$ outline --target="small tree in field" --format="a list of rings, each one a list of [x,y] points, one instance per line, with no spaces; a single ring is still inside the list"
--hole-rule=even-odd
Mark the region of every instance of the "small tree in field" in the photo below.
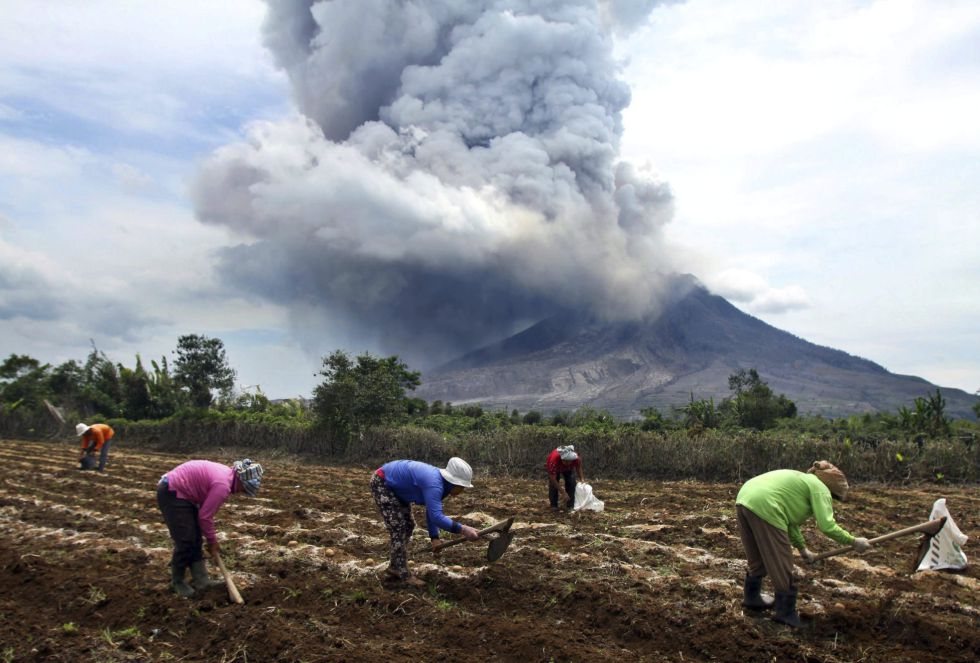
[[[796,404],[781,394],[776,396],[766,382],[762,380],[755,368],[747,370],[741,369],[728,377],[729,389],[734,393],[733,397],[724,399],[719,408],[729,421],[743,427],[761,430],[772,427],[778,419],[795,417],[797,413]]]
[[[935,394],[914,399],[915,411],[911,410],[903,406],[899,409],[899,416],[902,428],[912,434],[923,434],[933,437],[949,436],[951,429],[951,419],[945,414],[946,402],[937,388]]]
[[[174,363],[174,380],[187,393],[193,406],[201,408],[208,408],[213,401],[213,389],[228,394],[234,386],[236,372],[229,366],[223,343],[220,339],[197,335],[185,335],[178,338],[177,357]]]
[[[397,356],[382,358],[365,353],[353,359],[341,349],[323,358],[323,365],[318,374],[324,376],[324,381],[314,389],[313,406],[319,424],[328,430],[334,439],[346,442],[370,426],[387,423],[405,414],[407,409],[406,391],[415,389],[420,383],[420,372],[410,370]]]

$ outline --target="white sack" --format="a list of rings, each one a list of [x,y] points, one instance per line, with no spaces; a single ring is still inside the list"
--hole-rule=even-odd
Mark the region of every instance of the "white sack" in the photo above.
[[[604,510],[604,502],[596,498],[593,493],[591,485],[584,483],[579,483],[576,485],[573,511],[578,511],[583,509],[596,511],[600,512]]]
[[[947,516],[947,521],[939,533],[932,538],[927,552],[917,568],[917,571],[947,569],[960,570],[965,568],[967,564],[967,559],[961,548],[969,538],[962,533],[955,523],[946,507],[946,498],[940,498],[934,503],[930,517],[930,521]]]

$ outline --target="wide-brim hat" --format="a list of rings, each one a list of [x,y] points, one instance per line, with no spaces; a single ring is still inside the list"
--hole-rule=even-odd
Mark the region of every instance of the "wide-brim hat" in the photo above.
[[[457,457],[452,457],[449,461],[445,469],[439,469],[440,474],[449,483],[467,488],[473,488],[472,480],[473,474],[472,469],[468,463],[462,459]]]

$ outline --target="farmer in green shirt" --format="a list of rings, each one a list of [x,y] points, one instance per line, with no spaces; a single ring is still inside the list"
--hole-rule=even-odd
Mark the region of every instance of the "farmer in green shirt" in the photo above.
[[[801,626],[796,607],[797,592],[794,580],[791,544],[799,550],[801,556],[809,563],[813,557],[800,532],[800,525],[813,516],[821,532],[840,544],[853,545],[858,552],[863,552],[871,546],[866,538],[855,537],[837,525],[834,519],[832,499],[845,500],[849,488],[846,478],[840,470],[827,461],[816,461],[805,473],[793,470],[776,470],[752,478],[743,485],[736,498],[736,508],[740,533],[748,564],[745,580],[743,606],[752,609],[775,608],[774,620],[795,627]],[[776,593],[774,602],[760,593],[763,578],[767,573],[771,577]]]

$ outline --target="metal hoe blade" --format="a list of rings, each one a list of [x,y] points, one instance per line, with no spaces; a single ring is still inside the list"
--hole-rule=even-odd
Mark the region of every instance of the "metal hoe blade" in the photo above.
[[[487,554],[488,562],[494,562],[502,556],[512,541],[514,534],[509,531],[503,532],[488,545]]]

